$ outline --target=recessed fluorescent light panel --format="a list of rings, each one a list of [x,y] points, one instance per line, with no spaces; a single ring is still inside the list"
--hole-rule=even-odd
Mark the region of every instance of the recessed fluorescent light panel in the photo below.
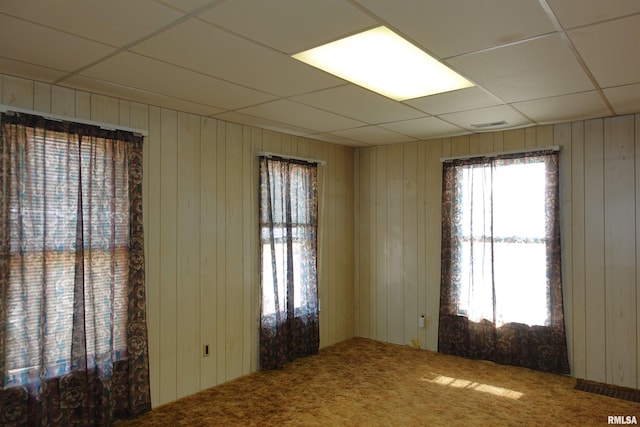
[[[471,82],[461,76],[387,28],[383,26],[357,34],[293,55],[294,58],[390,98],[399,101],[456,90],[473,86]]]

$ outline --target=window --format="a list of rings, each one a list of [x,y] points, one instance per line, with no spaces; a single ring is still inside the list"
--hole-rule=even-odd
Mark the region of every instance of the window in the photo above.
[[[104,130],[94,126],[47,119],[26,114],[2,114],[0,133],[0,179],[1,187],[0,283],[3,293],[0,302],[0,370],[3,374],[0,393],[7,404],[2,411],[26,414],[32,424],[60,423],[90,425],[97,419],[109,420],[150,409],[145,312],[144,261],[142,226],[142,137],[128,132]],[[48,399],[47,411],[32,411],[24,406],[34,400]],[[23,390],[31,396],[28,400],[12,399],[12,392],[18,397]]]
[[[540,151],[446,161],[443,166],[441,284],[438,335],[438,352],[559,373],[569,373],[562,294],[559,206],[559,156],[556,150]]]
[[[459,243],[461,256],[456,259],[455,269],[459,269],[455,286],[459,286],[459,297],[457,301],[458,314],[464,315],[477,322],[483,319],[494,319],[494,293],[495,297],[495,322],[497,326],[511,322],[517,322],[529,325],[548,325],[548,315],[546,273],[545,191],[546,183],[544,159],[539,158],[524,162],[498,162],[459,166],[456,172],[460,192],[458,196],[460,215],[458,224],[454,228],[455,238]]]
[[[261,294],[260,364],[262,369],[278,368],[294,358],[317,353],[319,345],[317,279],[317,204],[317,166],[308,162],[282,158],[260,157],[260,202]]]
[[[287,244],[287,231],[285,227],[273,227],[273,254],[271,250],[270,229],[262,228],[262,275],[264,282],[262,295],[263,313],[275,315],[276,311],[286,311],[285,298],[280,297],[276,299],[276,295],[286,295],[285,281],[286,270],[277,266],[285,266],[288,251]],[[307,243],[305,236],[305,225],[290,228],[291,233],[293,286],[294,291],[293,295],[294,313],[300,313],[303,301],[303,274],[302,269],[305,253],[304,248]],[[277,279],[273,281],[274,269],[274,264]],[[272,261],[275,254],[275,263]]]
[[[71,372],[73,363],[71,359],[74,327],[74,304],[79,304],[74,295],[77,275],[84,274],[84,309],[95,314],[95,319],[85,319],[87,353],[96,359],[110,353],[119,358],[126,348],[126,289],[124,285],[128,273],[127,244],[129,237],[128,220],[127,183],[125,153],[105,141],[98,145],[82,144],[63,133],[51,132],[47,136],[31,134],[21,149],[31,154],[20,165],[14,164],[15,179],[27,185],[11,187],[10,201],[10,266],[8,287],[6,291],[7,311],[5,385],[26,383],[43,367],[47,377],[56,377]],[[84,258],[84,272],[75,267],[79,256]],[[78,232],[89,238],[79,241]],[[80,187],[80,175],[86,178]],[[109,180],[110,188],[101,186]],[[84,196],[86,204],[80,204]]]

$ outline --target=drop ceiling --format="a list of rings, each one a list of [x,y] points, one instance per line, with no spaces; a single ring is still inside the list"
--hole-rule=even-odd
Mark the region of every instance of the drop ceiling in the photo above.
[[[354,147],[404,142],[640,112],[640,1],[632,0],[203,0],[2,0],[0,7],[0,73],[17,76],[229,121]],[[476,87],[399,102],[384,97],[290,58],[292,54],[381,25],[390,28],[473,82]]]

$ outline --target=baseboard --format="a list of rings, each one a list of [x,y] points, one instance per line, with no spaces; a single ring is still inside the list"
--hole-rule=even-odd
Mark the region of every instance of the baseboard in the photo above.
[[[640,403],[640,390],[636,389],[613,385],[580,379],[577,379],[575,389],[578,390],[601,395]]]

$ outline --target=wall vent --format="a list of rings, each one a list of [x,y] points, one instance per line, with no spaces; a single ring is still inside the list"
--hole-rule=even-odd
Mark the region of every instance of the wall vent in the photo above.
[[[498,126],[506,125],[508,123],[507,122],[503,120],[504,121],[491,122],[475,124],[471,124],[470,126],[472,127],[479,128],[484,128]]]
[[[596,382],[582,379],[578,379],[574,389],[578,390],[601,395],[624,400],[636,402],[640,402],[640,390]]]

